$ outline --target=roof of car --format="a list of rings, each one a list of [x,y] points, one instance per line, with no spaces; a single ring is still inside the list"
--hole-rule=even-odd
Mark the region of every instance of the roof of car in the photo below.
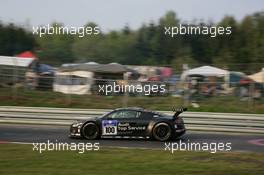
[[[114,110],[144,110],[144,108],[136,107],[127,107],[125,108],[118,108]]]
[[[140,107],[128,107],[124,108],[118,108],[114,110],[133,110],[145,112],[158,113],[154,111],[153,111]]]

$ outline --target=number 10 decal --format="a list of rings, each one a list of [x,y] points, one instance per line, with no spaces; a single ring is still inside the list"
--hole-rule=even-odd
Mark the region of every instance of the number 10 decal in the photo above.
[[[116,120],[103,120],[102,123],[102,135],[117,135],[117,125],[118,121]]]

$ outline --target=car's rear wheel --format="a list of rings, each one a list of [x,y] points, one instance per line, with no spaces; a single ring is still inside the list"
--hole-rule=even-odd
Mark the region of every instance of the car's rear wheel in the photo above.
[[[153,136],[156,140],[163,141],[168,141],[166,140],[170,139],[172,132],[171,127],[166,123],[165,123],[161,122],[163,123],[159,123],[154,126],[153,131]]]
[[[85,139],[89,139],[90,140],[95,139],[99,137],[99,128],[96,124],[92,122],[89,122],[85,124],[82,128],[82,134]]]

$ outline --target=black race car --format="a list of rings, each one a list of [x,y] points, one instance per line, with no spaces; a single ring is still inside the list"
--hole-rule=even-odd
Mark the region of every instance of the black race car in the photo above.
[[[89,118],[89,119],[82,121],[78,121],[72,124],[70,128],[70,137],[76,137],[88,139],[109,138],[152,138],[161,141],[165,141],[169,139],[179,137],[185,133],[185,128],[183,119],[178,115],[188,108],[182,108],[175,110],[175,115],[171,116],[152,111],[147,110],[140,108],[122,108],[120,109],[116,109],[100,117]]]

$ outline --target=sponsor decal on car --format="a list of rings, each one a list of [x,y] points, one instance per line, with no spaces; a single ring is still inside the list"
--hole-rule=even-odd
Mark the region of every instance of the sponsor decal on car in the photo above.
[[[102,123],[102,135],[117,135],[117,127],[118,121],[116,120],[103,120]]]
[[[128,123],[118,123],[118,127],[117,130],[120,131],[143,131],[147,128],[144,126],[130,126],[130,124]]]

